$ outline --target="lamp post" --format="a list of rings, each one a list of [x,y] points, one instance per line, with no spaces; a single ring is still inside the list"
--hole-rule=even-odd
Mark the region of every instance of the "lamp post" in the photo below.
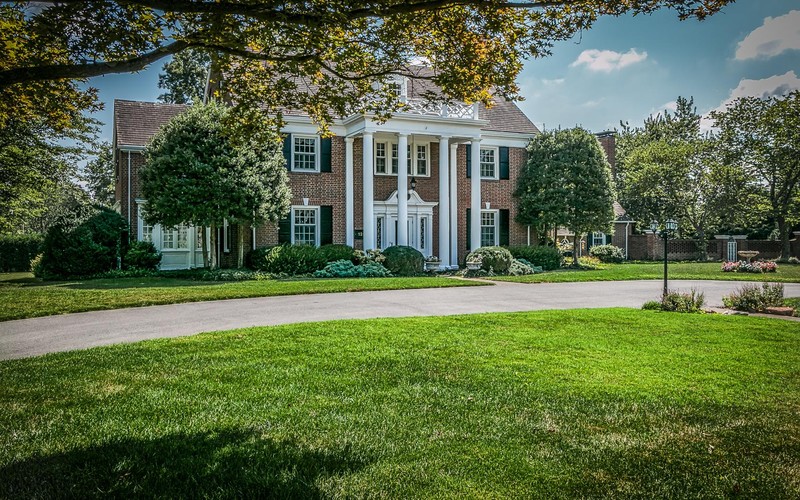
[[[415,177],[412,176],[410,180],[410,189],[407,196],[407,197],[409,201],[411,197],[411,193],[415,190],[417,182],[415,178]]]
[[[663,230],[660,231],[660,234],[663,239],[664,255],[664,281],[662,298],[668,294],[668,240],[670,233],[675,232],[678,227],[678,223],[673,219],[669,219],[665,222]],[[650,223],[650,227],[654,234],[659,234],[659,229],[660,225],[658,221],[654,220]]]

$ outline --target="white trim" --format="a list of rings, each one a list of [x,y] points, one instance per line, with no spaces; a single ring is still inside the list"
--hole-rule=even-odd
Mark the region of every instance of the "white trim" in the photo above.
[[[408,199],[408,213],[406,227],[411,223],[413,233],[408,234],[408,244],[417,248],[427,257],[433,254],[433,208],[439,204],[438,202],[426,202],[415,192],[410,192],[410,199]],[[374,208],[373,221],[377,228],[377,220],[384,217],[381,237],[384,248],[393,245],[397,245],[397,233],[394,234],[394,239],[391,238],[395,222],[397,221],[399,234],[400,223],[398,213],[398,192],[394,191],[385,201],[374,201]],[[425,226],[425,247],[419,248],[420,219],[426,219]]]
[[[313,246],[320,247],[321,213],[320,206],[292,205],[290,213],[290,242],[295,245],[295,210],[313,210],[315,213],[315,242]]]
[[[293,173],[320,173],[321,169],[320,165],[321,161],[321,141],[319,135],[301,134],[291,134],[290,161],[290,171]],[[314,139],[314,155],[315,169],[295,169],[295,141],[298,139]]]
[[[345,137],[345,229],[345,241],[348,246],[354,246],[354,166],[353,147],[354,139],[351,137]]]
[[[117,148],[118,149],[122,152],[141,152],[145,150],[146,148],[145,146],[135,145],[118,145]]]
[[[481,171],[481,180],[499,180],[499,146],[480,146],[480,151],[486,150],[488,151],[490,150],[494,152],[494,176],[483,176]],[[480,167],[479,165],[479,170],[483,170]]]
[[[227,219],[223,219],[223,253],[230,253],[230,247],[229,234],[228,234],[230,226]]]

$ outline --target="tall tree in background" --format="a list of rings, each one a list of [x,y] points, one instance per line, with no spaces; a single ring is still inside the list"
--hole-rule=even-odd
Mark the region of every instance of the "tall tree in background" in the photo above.
[[[146,162],[140,173],[142,194],[148,200],[144,217],[147,221],[169,227],[188,224],[203,228],[210,227],[211,241],[207,240],[206,231],[203,231],[203,251],[206,264],[213,268],[217,266],[213,252],[206,251],[216,247],[216,228],[221,226],[226,219],[239,224],[239,267],[243,266],[243,224],[260,224],[268,221],[276,223],[289,209],[291,195],[289,190],[284,158],[276,138],[264,144],[249,143],[242,145],[230,137],[224,123],[230,108],[212,101],[208,104],[197,104],[169,121],[154,137],[145,150]]]
[[[89,194],[95,203],[110,207],[114,204],[115,198],[114,173],[113,151],[110,142],[102,141],[93,152],[94,158],[86,163],[81,173],[81,179],[85,182]]]
[[[613,207],[614,191],[609,163],[596,137],[585,129],[576,128],[544,132],[533,138],[528,148],[528,162],[519,179],[515,194],[519,199],[518,222],[531,225],[542,224],[567,227],[574,233],[577,243],[584,234],[593,231],[609,231],[614,217]],[[575,258],[574,266],[580,265]]]
[[[172,2],[148,0],[72,0],[56,2],[3,2],[0,13],[0,128],[12,119],[29,119],[36,116],[55,125],[72,120],[75,111],[98,107],[96,90],[78,84],[89,78],[105,74],[138,71],[166,57],[196,48],[220,54],[220,72],[226,75],[226,91],[237,108],[229,122],[244,138],[280,122],[281,109],[304,110],[325,129],[334,117],[367,112],[384,114],[401,109],[390,82],[397,74],[428,79],[443,89],[444,99],[491,103],[494,95],[517,100],[519,91],[516,80],[525,59],[548,56],[554,43],[590,28],[600,16],[653,12],[664,7],[676,10],[680,18],[706,18],[734,0],[536,0],[525,2],[498,0],[444,0],[440,1],[362,0],[330,2],[242,0],[188,0]],[[429,61],[433,72],[421,74],[410,62],[422,58]]]
[[[781,259],[786,260],[790,255],[789,233],[793,224],[800,222],[800,119],[800,91],[794,91],[785,96],[762,99],[755,97],[738,98],[723,111],[712,112],[712,117],[720,131],[720,139],[732,161],[746,171],[759,184],[766,188],[766,203],[768,212],[776,222],[782,249]]]
[[[171,61],[165,63],[159,76],[158,87],[167,91],[159,96],[158,101],[175,104],[190,104],[202,101],[206,88],[206,84],[211,63],[211,58],[205,51],[194,49],[188,49],[174,55]]]

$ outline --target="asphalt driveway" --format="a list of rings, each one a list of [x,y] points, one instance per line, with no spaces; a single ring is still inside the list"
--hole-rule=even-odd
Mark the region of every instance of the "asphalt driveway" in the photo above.
[[[157,338],[175,337],[236,328],[341,319],[363,319],[383,317],[438,316],[490,312],[510,312],[552,309],[617,307],[640,307],[645,301],[657,299],[661,292],[662,281],[622,281],[614,282],[522,284],[499,282],[492,286],[319,294],[224,300],[90,312],[0,322],[0,360],[28,357],[49,353]],[[675,280],[670,282],[670,288],[684,290],[694,288],[705,293],[708,305],[721,305],[721,298],[742,284],[729,281],[687,281]],[[786,296],[800,296],[800,284],[785,284]]]

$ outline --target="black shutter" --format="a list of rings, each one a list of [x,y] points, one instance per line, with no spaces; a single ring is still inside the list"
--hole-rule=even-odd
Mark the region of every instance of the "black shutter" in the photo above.
[[[286,243],[291,243],[291,218],[292,214],[291,209],[288,215],[279,221],[278,240],[279,244]]]
[[[509,179],[509,147],[499,147],[499,179]]]
[[[469,253],[470,250],[471,234],[471,225],[470,221],[471,213],[471,209],[467,207],[466,212],[466,249]]]
[[[286,168],[291,171],[291,156],[292,138],[291,134],[287,134],[284,139],[283,150],[283,154],[286,161]]]
[[[333,235],[332,206],[320,206],[320,245],[333,244]]]
[[[471,144],[467,144],[466,147],[466,177],[469,178],[471,177]]]
[[[500,209],[499,212],[499,246],[509,246],[510,242],[510,211],[507,209]]]
[[[332,172],[331,158],[332,140],[331,138],[321,138],[321,153],[320,172]]]

